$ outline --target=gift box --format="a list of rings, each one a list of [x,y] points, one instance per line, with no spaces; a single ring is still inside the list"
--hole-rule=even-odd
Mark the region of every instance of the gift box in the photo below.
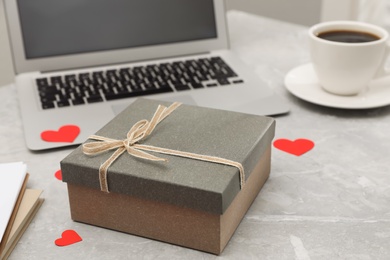
[[[268,177],[270,172],[271,143],[274,136],[275,124],[273,118],[220,110],[145,99],[138,99],[83,144],[61,161],[62,179],[67,183],[71,215],[73,220],[166,242],[220,255]]]

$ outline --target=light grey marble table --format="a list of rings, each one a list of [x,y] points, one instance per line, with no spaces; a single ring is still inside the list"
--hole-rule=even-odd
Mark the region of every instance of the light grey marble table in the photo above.
[[[315,148],[302,156],[295,156],[273,148],[271,176],[248,212],[220,258],[229,259],[390,259],[390,107],[367,110],[342,110],[322,107],[302,101],[291,95],[285,88],[283,81],[288,71],[297,66],[309,62],[308,45],[306,34],[307,28],[233,11],[228,14],[231,43],[231,48],[275,91],[286,98],[292,110],[288,115],[276,117],[277,126],[275,139],[282,138],[292,139],[306,138],[315,142]],[[25,147],[17,100],[14,85],[0,87],[0,162],[25,161],[31,175],[28,184],[29,188],[42,188],[45,202],[9,259],[213,259],[218,257],[209,254],[135,236],[74,222],[70,218],[66,185],[54,178],[54,174],[59,168],[59,161],[72,151],[69,149],[38,153],[32,153]],[[67,247],[57,247],[53,243],[65,229],[75,229],[84,241]]]

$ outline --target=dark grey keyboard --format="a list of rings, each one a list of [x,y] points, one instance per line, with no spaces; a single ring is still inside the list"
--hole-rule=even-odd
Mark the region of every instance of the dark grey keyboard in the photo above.
[[[72,74],[60,76],[45,77],[37,78],[36,83],[41,103],[42,109],[48,109],[73,106],[139,96],[169,92],[214,87],[242,83],[243,81],[237,77],[236,73],[219,57],[213,57],[211,58],[193,59],[169,63],[162,63],[153,65],[129,67],[125,67],[113,70],[97,71],[86,73]]]

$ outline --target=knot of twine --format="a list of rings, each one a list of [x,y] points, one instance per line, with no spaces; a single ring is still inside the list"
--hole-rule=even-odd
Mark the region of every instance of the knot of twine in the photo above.
[[[144,151],[154,152],[182,157],[216,163],[233,166],[238,168],[240,173],[240,188],[244,187],[245,180],[245,176],[243,167],[240,163],[219,157],[197,154],[175,150],[152,146],[139,144],[139,142],[151,134],[155,127],[175,110],[181,103],[176,102],[167,108],[166,106],[159,105],[151,120],[149,121],[145,119],[139,121],[133,125],[127,134],[127,138],[123,140],[118,140],[96,135],[89,136],[89,139],[97,140],[97,142],[92,142],[86,143],[82,146],[84,154],[89,155],[95,155],[107,151],[115,149],[117,150],[99,167],[99,178],[101,191],[109,193],[107,178],[107,171],[110,165],[120,156],[126,151],[132,156],[152,161],[168,161],[166,159],[155,156],[145,152]]]

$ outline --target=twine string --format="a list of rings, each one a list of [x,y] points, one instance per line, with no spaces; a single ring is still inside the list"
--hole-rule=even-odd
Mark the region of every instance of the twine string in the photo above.
[[[245,181],[245,176],[244,169],[241,163],[219,157],[197,154],[147,145],[143,145],[138,143],[150,135],[158,124],[173,112],[173,111],[182,104],[175,101],[171,106],[167,107],[159,105],[152,118],[150,121],[143,119],[134,124],[126,135],[127,138],[123,140],[118,140],[96,135],[92,135],[88,138],[96,141],[83,144],[82,146],[84,154],[89,155],[96,155],[107,151],[116,149],[114,153],[99,167],[99,178],[101,191],[108,193],[109,191],[107,179],[107,170],[114,161],[126,151],[132,156],[152,161],[167,161],[167,159],[161,158],[148,153],[145,151],[153,152],[204,161],[232,166],[233,166],[239,169],[240,177],[240,188],[243,188]]]

